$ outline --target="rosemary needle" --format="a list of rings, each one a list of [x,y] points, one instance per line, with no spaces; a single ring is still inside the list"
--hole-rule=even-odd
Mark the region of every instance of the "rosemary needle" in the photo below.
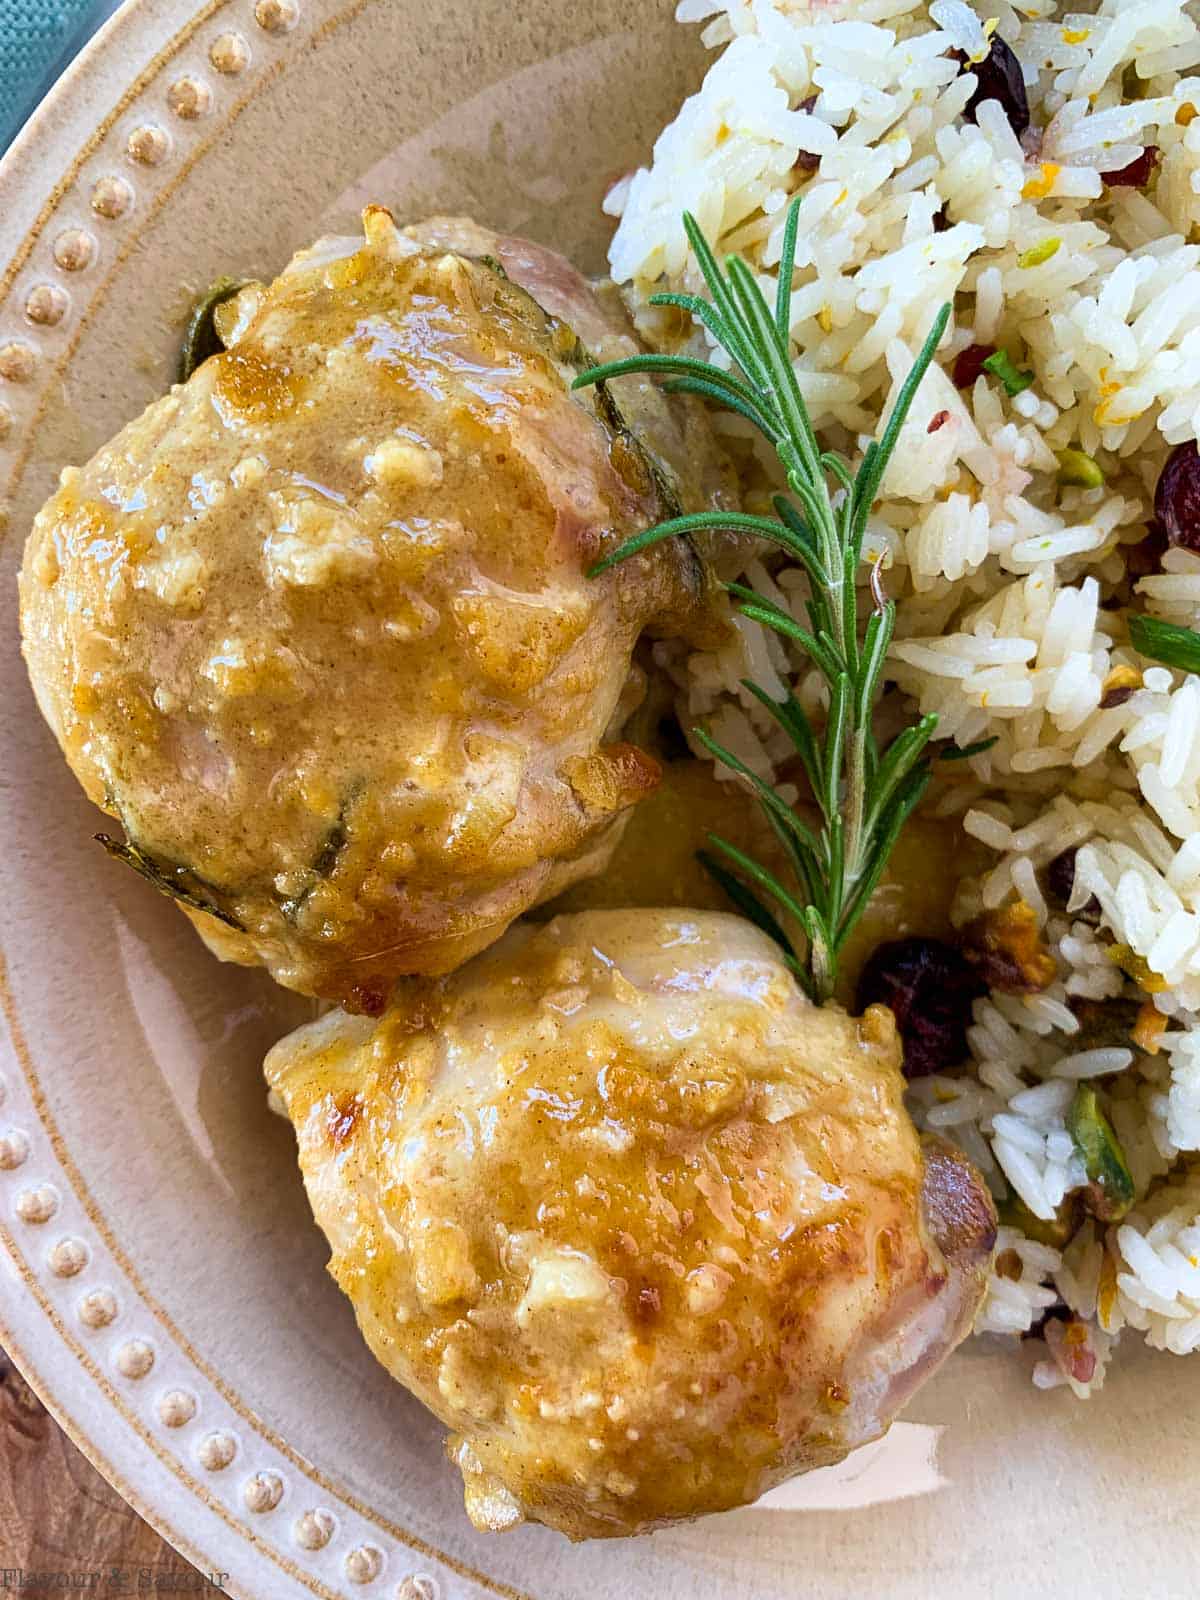
[[[745,417],[769,441],[781,462],[790,494],[774,496],[775,518],[710,511],[672,518],[629,539],[592,569],[592,577],[664,539],[703,529],[745,530],[774,544],[806,572],[809,584],[805,624],[741,583],[726,585],[741,614],[772,629],[805,651],[826,681],[830,703],[823,727],[817,727],[792,693],[779,702],[752,680],[743,684],[789,737],[807,776],[821,820],[809,823],[735,755],[700,728],[695,733],[708,752],[751,786],[781,846],[795,882],[790,888],[765,866],[714,834],[701,860],[740,910],[776,939],[811,997],[823,1003],[835,992],[839,955],[880,879],[899,833],[920,799],[930,776],[926,747],[937,723],[926,715],[880,749],[871,725],[894,625],[895,604],[883,591],[878,571],[872,572],[870,613],[860,628],[857,581],[867,520],[912,401],[948,323],[950,305],[942,305],[879,437],[869,444],[856,470],[840,454],[820,448],[789,353],[789,311],[798,222],[798,200],[786,218],[775,306],[769,305],[749,266],[735,255],[721,268],[693,216],[682,219],[710,296],[656,294],[650,303],[677,306],[702,323],[735,364],[736,373],[690,357],[646,354],[595,367],[576,378],[575,388],[636,372],[662,375],[667,391],[699,395]],[[800,955],[762,894],[806,932],[807,949]]]

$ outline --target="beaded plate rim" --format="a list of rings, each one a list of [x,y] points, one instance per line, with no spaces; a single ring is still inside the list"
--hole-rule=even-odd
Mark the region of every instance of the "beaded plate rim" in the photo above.
[[[226,1591],[245,1600],[354,1600],[480,1600],[485,1594],[527,1600],[520,1592],[471,1568],[373,1512],[298,1456],[211,1370],[145,1290],[82,1182],[47,1104],[0,958],[0,1188],[0,1339],[65,1431],[134,1508],[202,1571],[223,1572]],[[68,367],[91,310],[187,173],[252,100],[302,52],[367,9],[368,0],[125,0],[44,102],[0,162],[0,542],[11,536],[6,507],[34,453],[34,438],[52,387]]]

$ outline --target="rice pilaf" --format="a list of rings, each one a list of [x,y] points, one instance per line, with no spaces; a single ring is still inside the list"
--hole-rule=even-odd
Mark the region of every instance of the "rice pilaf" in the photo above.
[[[889,467],[864,550],[899,603],[890,692],[939,717],[938,736],[981,751],[945,766],[927,804],[995,852],[995,865],[958,889],[956,923],[1023,900],[1058,971],[1036,995],[993,991],[975,1001],[968,1063],[914,1082],[910,1101],[920,1124],[957,1139],[1024,1223],[1007,1216],[980,1331],[1044,1336],[1034,1381],[1092,1393],[1124,1329],[1179,1355],[1200,1348],[1200,678],[1150,662],[1129,643],[1129,612],[1200,626],[1200,553],[1163,540],[1154,523],[1154,491],[1170,455],[1200,431],[1200,6],[1175,0],[1107,0],[1092,9],[955,0],[683,0],[676,13],[721,54],[656,144],[652,165],[615,185],[606,204],[620,220],[609,257],[652,343],[677,336],[646,300],[656,290],[702,287],[679,218],[689,208],[719,253],[741,253],[773,299],[786,204],[803,194],[790,324],[796,370],[815,424],[834,445],[856,454],[891,402],[944,299],[955,315]],[[657,652],[678,683],[686,727],[701,721],[755,772],[778,782],[783,736],[740,683],[748,674],[820,711],[819,676],[775,635],[739,618],[737,642],[719,653]],[[1117,1219],[1089,1216],[1064,1239],[1052,1226],[1090,1180],[1070,1118],[1082,1084],[1099,1086],[1133,1184],[1133,1208]],[[747,568],[755,589],[797,613],[807,580],[757,557]],[[1138,1019],[1120,1038],[1089,1039],[1089,1004]],[[981,99],[984,77],[1014,58],[1025,83]],[[1074,881],[1061,901],[1046,889],[1047,867],[1071,861]],[[720,423],[754,447],[739,418]]]

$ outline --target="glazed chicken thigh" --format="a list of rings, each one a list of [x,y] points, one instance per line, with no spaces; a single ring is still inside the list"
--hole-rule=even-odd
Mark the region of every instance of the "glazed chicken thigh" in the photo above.
[[[923,1147],[903,1109],[899,1050],[891,1013],[874,1007],[861,1019],[808,1003],[767,938],[748,923],[721,913],[595,911],[517,927],[454,977],[403,982],[380,1020],[331,1013],[285,1039],[267,1056],[266,1075],[294,1123],[311,1206],[332,1247],[331,1266],[376,1357],[447,1424],[471,1519],[490,1530],[533,1518],[576,1538],[625,1534],[748,1502],[788,1475],[830,1463],[884,1431],[899,1407],[967,1332],[982,1294],[996,1221],[983,1183],[960,1156],[935,1143]]]
[[[21,582],[24,649],[40,706],[89,796],[123,824],[129,844],[109,846],[177,899],[222,957],[266,966],[286,986],[376,1011],[396,973],[445,972],[497,937],[521,911],[604,865],[627,809],[658,780],[655,762],[621,737],[642,678],[631,656],[645,628],[702,638],[713,626],[706,569],[693,547],[673,540],[592,581],[587,570],[626,536],[677,510],[730,499],[729,479],[699,407],[678,405],[639,379],[572,395],[568,384],[586,358],[580,331],[607,354],[634,349],[627,329],[560,256],[450,220],[403,235],[385,210],[368,210],[364,239],[329,241],[300,254],[272,285],[249,285],[221,314],[228,347],[150,408],[82,469],[69,469],[33,527]]]

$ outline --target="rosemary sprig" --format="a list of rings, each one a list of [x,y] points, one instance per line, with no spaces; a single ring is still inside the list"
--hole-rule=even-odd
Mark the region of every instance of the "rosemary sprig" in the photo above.
[[[1200,634],[1188,627],[1163,621],[1143,614],[1132,614],[1128,620],[1130,639],[1135,649],[1142,655],[1176,669],[1194,673],[1200,672]]]
[[[667,392],[695,394],[741,415],[769,440],[784,469],[789,495],[774,496],[775,518],[713,511],[674,517],[629,539],[592,569],[592,577],[665,539],[704,529],[745,530],[775,545],[809,577],[806,625],[742,583],[726,585],[740,612],[800,646],[825,678],[830,706],[822,729],[790,692],[779,702],[753,681],[743,684],[787,734],[807,775],[821,821],[809,822],[704,729],[694,730],[699,741],[753,790],[779,842],[796,884],[790,889],[772,872],[715,834],[701,860],[741,910],[776,940],[813,999],[825,1001],[834,993],[839,955],[884,871],[894,843],[929,781],[926,747],[937,723],[926,715],[880,749],[871,723],[894,626],[895,603],[884,592],[878,562],[871,573],[872,609],[860,628],[857,579],[867,521],[915,394],[946,328],[951,306],[942,305],[878,440],[870,442],[857,469],[836,452],[821,449],[789,353],[789,312],[798,223],[797,201],[786,219],[775,306],[770,307],[748,265],[735,255],[720,267],[693,216],[684,213],[684,225],[710,295],[656,294],[651,303],[680,307],[705,326],[739,369],[733,373],[706,361],[675,355],[642,355],[592,368],[575,379],[575,388],[638,372],[663,375]],[[808,940],[803,960],[758,891],[803,929]]]

